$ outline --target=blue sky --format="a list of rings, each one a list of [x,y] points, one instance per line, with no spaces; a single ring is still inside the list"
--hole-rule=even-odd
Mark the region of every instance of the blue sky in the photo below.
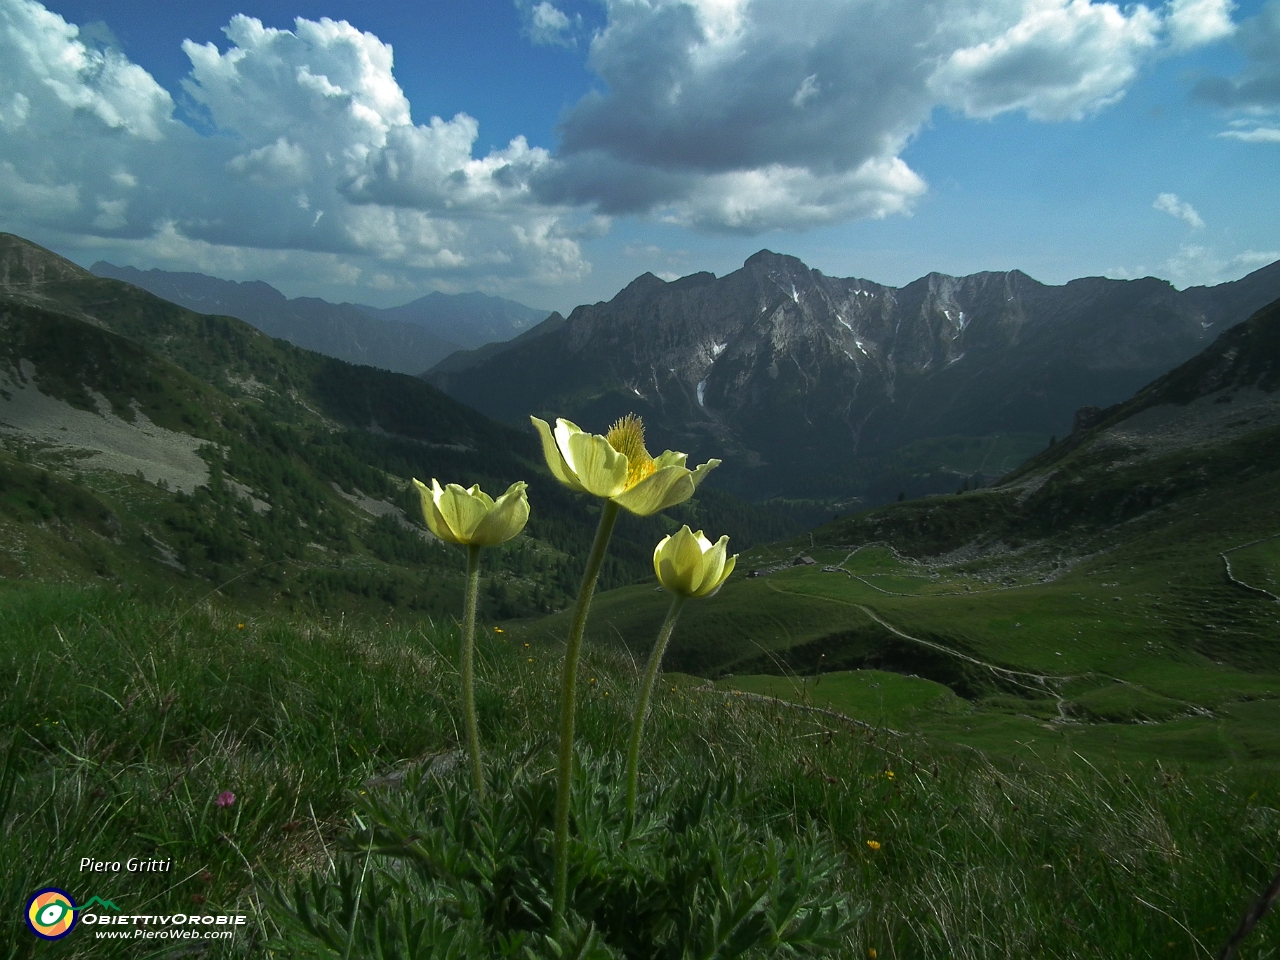
[[[793,254],[826,273],[900,285],[933,270],[953,274],[1018,268],[1050,284],[1088,275],[1165,277],[1181,287],[1234,279],[1280,256],[1280,0],[1173,0],[1121,5],[1074,0],[538,0],[367,2],[308,0],[218,0],[193,6],[149,0],[0,0],[0,228],[29,237],[87,265],[95,260],[269,281],[290,294],[391,305],[432,290],[480,290],[559,310],[606,298],[646,269],[669,279],[702,269],[724,275],[761,247]]]

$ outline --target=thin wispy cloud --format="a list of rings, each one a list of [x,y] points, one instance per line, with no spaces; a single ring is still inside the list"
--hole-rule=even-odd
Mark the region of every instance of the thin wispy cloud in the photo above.
[[[1160,193],[1152,205],[1155,210],[1165,213],[1184,222],[1194,229],[1202,229],[1205,225],[1203,219],[1191,204],[1182,200],[1175,193]]]
[[[1280,260],[1280,250],[1248,250],[1232,255],[1225,255],[1210,246],[1195,244],[1185,244],[1179,248],[1178,252],[1164,263],[1162,274],[1180,288],[1199,285],[1213,285],[1239,277],[1241,273],[1255,270]]]
[[[1232,139],[1248,143],[1280,143],[1280,128],[1264,126],[1260,124],[1244,123],[1217,134],[1221,138]]]

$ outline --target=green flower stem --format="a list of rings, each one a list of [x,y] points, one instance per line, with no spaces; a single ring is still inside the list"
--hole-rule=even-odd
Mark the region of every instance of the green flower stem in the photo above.
[[[463,705],[467,744],[475,791],[478,799],[484,799],[485,787],[480,751],[479,737],[474,695],[474,670],[473,666],[476,613],[479,578],[479,564],[481,547],[476,544],[468,545],[467,571],[461,656],[461,672]]]
[[[554,833],[553,928],[557,932],[563,927],[568,893],[568,839],[576,697],[577,672],[581,643],[592,597],[619,509],[616,503],[607,499],[603,504],[597,531],[587,562],[573,614],[566,647],[562,681],[560,731],[557,777],[556,815]]]
[[[673,598],[665,619],[660,629],[649,659],[642,682],[633,720],[628,752],[626,806],[627,823],[632,823],[634,819],[638,781],[638,765],[643,726],[648,710],[651,693],[663,656],[686,597],[677,593]]]

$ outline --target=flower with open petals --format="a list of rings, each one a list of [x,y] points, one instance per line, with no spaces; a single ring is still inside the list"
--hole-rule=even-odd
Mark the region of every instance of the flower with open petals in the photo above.
[[[666,590],[679,596],[699,598],[711,596],[718,591],[735,567],[737,555],[727,556],[728,536],[723,536],[714,544],[705,537],[702,531],[692,532],[686,524],[676,533],[661,540],[654,551],[654,569],[660,583]]]
[[[644,428],[640,417],[628,414],[613,425],[607,435],[588,434],[566,419],[557,419],[554,431],[546,421],[530,417],[541,438],[545,458],[553,476],[571,489],[611,500],[632,513],[643,516],[652,515],[689,499],[707,474],[722,462],[714,458],[692,470],[686,467],[687,455],[669,450],[654,459],[644,446]]]
[[[414,483],[419,492],[425,520],[432,533],[444,542],[462,545],[493,546],[511,539],[522,531],[530,515],[525,482],[515,482],[496,501],[475,485],[467,489],[452,483],[442,488],[434,477],[430,488],[416,479]]]

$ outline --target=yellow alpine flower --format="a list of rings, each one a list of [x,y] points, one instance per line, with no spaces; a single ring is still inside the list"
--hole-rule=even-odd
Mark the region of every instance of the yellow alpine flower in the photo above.
[[[458,545],[494,546],[515,537],[526,525],[530,513],[525,481],[513,483],[496,501],[475,485],[467,489],[452,483],[442,488],[434,477],[430,488],[415,478],[414,483],[419,492],[425,520],[432,533],[445,542]]]
[[[643,423],[639,417],[629,414],[613,424],[607,435],[588,434],[566,419],[557,419],[555,429],[539,418],[530,417],[541,438],[545,459],[552,473],[560,482],[577,491],[608,499],[636,515],[649,516],[687,500],[710,471],[720,464],[720,460],[712,459],[692,470],[686,467],[687,454],[669,451],[654,459],[645,448]]]
[[[711,596],[718,591],[735,567],[737,555],[727,556],[728,536],[723,536],[713,545],[700,530],[694,534],[686,524],[677,532],[661,540],[654,551],[654,569],[660,583],[666,590],[679,596],[699,598]]]

